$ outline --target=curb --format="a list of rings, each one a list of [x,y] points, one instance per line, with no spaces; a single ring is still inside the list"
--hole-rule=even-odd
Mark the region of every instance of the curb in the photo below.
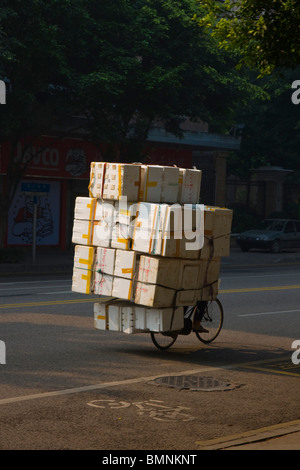
[[[257,442],[285,436],[292,433],[300,432],[300,420],[296,420],[287,423],[275,425],[270,426],[250,431],[232,435],[221,438],[218,438],[205,441],[196,441],[195,444],[200,446],[200,450],[221,450],[231,448],[237,446],[254,443]]]

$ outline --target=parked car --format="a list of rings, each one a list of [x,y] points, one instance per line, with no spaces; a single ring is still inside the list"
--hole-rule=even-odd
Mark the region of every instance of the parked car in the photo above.
[[[279,253],[282,249],[291,248],[300,248],[300,221],[291,219],[265,219],[251,229],[239,234],[236,240],[242,251],[247,251],[252,248],[268,250],[274,253]]]

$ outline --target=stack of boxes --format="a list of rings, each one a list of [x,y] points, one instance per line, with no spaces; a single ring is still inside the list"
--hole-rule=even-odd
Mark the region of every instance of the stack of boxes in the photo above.
[[[183,328],[184,306],[194,305],[198,300],[214,300],[218,293],[221,256],[229,256],[232,210],[198,204],[202,177],[201,170],[153,165],[125,164],[92,162],[90,172],[89,197],[77,197],[75,207],[72,241],[75,245],[72,287],[74,292],[103,296],[101,302],[94,302],[95,329],[121,331],[126,333],[171,331]]]

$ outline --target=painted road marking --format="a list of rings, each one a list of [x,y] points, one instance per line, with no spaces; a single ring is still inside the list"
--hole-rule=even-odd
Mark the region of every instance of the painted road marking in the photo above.
[[[66,300],[46,301],[41,301],[21,303],[4,304],[0,305],[0,309],[10,308],[29,307],[42,306],[57,305],[72,304],[83,303],[96,302],[107,301],[112,299],[112,297],[108,297],[104,298],[95,297],[95,298],[87,298],[70,299]]]
[[[139,377],[131,379],[127,379],[119,381],[115,381],[97,384],[90,385],[68,389],[61,390],[49,392],[45,392],[22,396],[0,399],[0,405],[15,403],[37,399],[42,398],[46,398],[64,395],[73,394],[81,392],[86,392],[117,386],[128,385],[132,384],[145,382],[152,381],[160,377],[164,377],[166,374],[165,372],[164,374],[152,376],[143,377]],[[218,369],[217,367],[203,367],[188,371],[169,373],[167,374],[171,376],[183,375],[187,375],[200,373]],[[222,366],[222,369],[231,369],[231,366]]]
[[[262,287],[246,288],[234,289],[220,290],[219,292],[224,294],[229,293],[239,293],[252,292],[282,290],[287,290],[300,289],[300,285],[291,285],[289,286],[280,286]]]
[[[114,410],[132,407],[136,407],[138,416],[142,416],[145,415],[155,420],[160,421],[169,422],[182,421],[184,422],[196,419],[192,414],[189,414],[191,408],[179,405],[175,406],[165,405],[163,400],[150,399],[146,401],[131,402],[121,401],[117,402],[112,399],[98,399],[87,403],[88,406],[91,406],[96,408]]]
[[[40,306],[57,305],[78,303],[93,302],[98,302],[104,300],[113,299],[110,297],[105,299],[97,297],[93,298],[83,298],[62,300],[50,301],[41,301],[21,303],[5,304],[0,305],[0,308],[8,308],[29,307]],[[252,288],[236,289],[220,290],[219,292],[220,294],[233,293],[259,292],[268,291],[281,290],[285,290],[300,289],[300,285],[293,285],[289,286],[263,287]]]
[[[291,376],[300,378],[300,364],[293,364],[292,359],[291,361],[291,356],[287,356],[280,358],[272,359],[256,361],[247,363],[236,364],[237,368],[256,370],[263,372],[268,372],[278,374]]]
[[[87,392],[116,386],[120,386],[153,381],[158,378],[166,376],[166,372],[163,374],[152,376],[146,376],[122,380],[90,385],[68,389],[49,392],[45,392],[22,396],[0,399],[0,405],[32,400],[42,398],[46,398],[83,392]],[[280,364],[288,359],[290,360],[291,366],[291,370],[293,365],[290,357],[281,357],[283,358],[270,359],[252,362],[241,363],[230,365],[221,365],[216,367],[212,366],[206,366],[196,369],[187,371],[168,373],[169,376],[189,375],[212,371],[220,370],[250,369],[259,370],[265,372],[272,372],[299,377],[300,377],[299,373],[293,373],[285,371],[279,371],[273,368],[268,369],[267,367],[263,367],[263,364],[277,363]],[[296,366],[300,369],[300,365]]]
[[[276,314],[280,314],[285,313],[283,314],[291,313],[300,312],[300,309],[296,309],[292,310],[283,310],[279,311],[261,312],[257,313],[241,314],[235,315],[238,316],[243,317],[252,316],[269,315]]]

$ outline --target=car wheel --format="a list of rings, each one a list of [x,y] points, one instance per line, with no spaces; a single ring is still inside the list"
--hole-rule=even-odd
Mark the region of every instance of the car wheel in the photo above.
[[[275,242],[274,240],[271,246],[271,252],[274,253],[279,253],[281,251],[281,247],[280,242],[279,240],[275,240]]]

